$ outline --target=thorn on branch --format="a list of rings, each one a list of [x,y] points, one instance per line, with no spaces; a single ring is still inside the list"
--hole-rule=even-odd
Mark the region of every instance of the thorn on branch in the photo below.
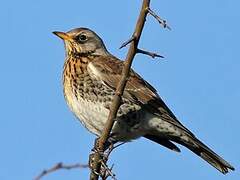
[[[121,48],[125,47],[133,41],[135,40],[135,36],[132,36],[132,37],[121,45],[119,49],[123,49]]]
[[[102,172],[103,170],[102,174],[101,178],[102,176],[102,179],[106,180],[104,179],[107,179],[110,175],[113,180],[118,180],[116,179],[116,175],[112,172],[113,164],[110,169],[109,167],[108,167],[104,161],[101,162],[102,168]]]
[[[169,29],[170,30],[171,30],[170,26],[167,25],[166,20],[163,19],[158,16],[154,11],[149,8],[147,9],[149,14],[153,16],[159,23],[161,25],[165,28]]]
[[[137,53],[139,53],[147,55],[152,57],[153,58],[157,57],[162,58],[164,58],[164,56],[157,54],[153,52],[146,51],[141,49],[137,49]]]
[[[42,171],[34,180],[40,180],[43,176],[47,176],[46,175],[61,169],[69,170],[79,168],[88,168],[88,165],[82,164],[77,163],[72,165],[64,165],[64,164],[60,162],[61,163],[58,163],[52,167],[48,169]]]

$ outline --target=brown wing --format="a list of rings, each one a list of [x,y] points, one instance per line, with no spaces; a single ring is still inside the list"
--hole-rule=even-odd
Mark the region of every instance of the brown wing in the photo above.
[[[128,81],[126,85],[123,97],[127,98],[132,101],[136,103],[141,104],[147,108],[150,111],[155,114],[160,116],[164,120],[186,131],[193,136],[195,136],[191,132],[180,123],[171,111],[162,100],[157,93],[156,89],[153,87],[136,73],[131,69]],[[117,85],[121,78],[121,74],[123,67],[124,63],[115,57],[107,57],[101,56],[90,62],[88,66],[88,71],[90,75],[96,78],[101,81],[106,85],[111,88],[115,90]]]

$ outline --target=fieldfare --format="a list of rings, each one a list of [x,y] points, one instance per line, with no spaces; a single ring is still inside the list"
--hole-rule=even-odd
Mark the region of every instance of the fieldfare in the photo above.
[[[52,32],[64,41],[66,52],[66,59],[64,64],[63,79],[64,96],[68,105],[71,110],[88,130],[98,136],[100,136],[108,116],[112,100],[115,93],[116,87],[121,77],[121,72],[123,68],[123,62],[108,52],[101,38],[96,33],[89,29],[85,28],[77,28],[67,32]],[[233,170],[235,168],[205,145],[189,130],[181,123],[177,119],[160,97],[152,86],[133,70],[131,70],[122,99],[122,103],[118,111],[111,134],[110,140],[113,142],[126,142],[136,139],[140,137],[144,137],[168,148],[175,151],[180,152],[180,150],[173,142],[178,143],[186,147],[205,160],[222,173],[227,173],[229,169]]]

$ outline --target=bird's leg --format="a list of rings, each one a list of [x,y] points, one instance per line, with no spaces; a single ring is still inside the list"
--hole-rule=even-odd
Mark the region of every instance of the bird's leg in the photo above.
[[[114,164],[109,168],[107,164],[108,159],[111,153],[114,149],[122,144],[122,143],[115,146],[114,145],[117,141],[112,138],[109,138],[106,145],[105,144],[105,149],[103,158],[101,162],[101,169],[100,173],[103,180],[104,180],[111,176],[112,178],[112,179],[116,180],[115,174],[112,171]]]
[[[112,147],[114,147],[114,143],[117,142],[112,138],[111,138],[104,144],[104,148],[103,151],[100,151],[98,147],[99,147],[99,138],[96,138],[94,143],[94,147],[91,151],[93,152],[90,154],[89,163],[89,167],[91,168],[93,164],[94,160],[96,154],[101,154],[99,155],[103,157],[103,161],[106,162],[107,162],[108,158],[110,154],[114,148]]]
[[[115,175],[112,171],[113,167],[113,165],[109,168],[107,164],[108,159],[112,151],[118,147],[125,143],[125,142],[114,145],[114,144],[118,142],[112,137],[110,137],[104,146],[104,151],[100,152],[99,151],[97,147],[100,147],[98,146],[99,140],[98,142],[99,138],[98,137],[95,141],[95,145],[93,150],[92,148],[93,153],[90,155],[89,162],[89,167],[91,168],[94,161],[95,155],[97,153],[101,153],[99,154],[103,157],[101,161],[101,169],[99,174],[98,175],[104,180],[111,176],[113,178],[111,179],[116,179]]]
[[[104,157],[107,158],[108,158],[113,150],[122,145],[126,143],[124,142],[122,142],[114,146],[114,144],[117,142],[110,144],[110,145],[106,151],[105,150],[105,154]]]

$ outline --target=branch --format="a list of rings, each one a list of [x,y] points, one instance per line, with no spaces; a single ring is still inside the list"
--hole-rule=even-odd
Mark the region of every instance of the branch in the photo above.
[[[121,45],[119,49],[123,49],[121,48],[125,47],[130,43],[135,40],[135,37],[133,35],[132,37]]]
[[[85,165],[77,163],[72,165],[64,165],[64,164],[60,162],[61,163],[58,163],[52,167],[48,169],[42,171],[34,180],[40,180],[42,177],[47,175],[51,173],[62,169],[69,170],[79,168],[88,168],[88,165]]]
[[[139,53],[147,55],[152,57],[153,58],[157,57],[162,58],[164,58],[164,56],[157,54],[153,52],[146,51],[141,49],[137,49],[137,53]]]
[[[130,45],[125,62],[124,63],[124,67],[123,67],[121,79],[117,87],[110,110],[110,112],[102,134],[95,144],[95,149],[98,151],[94,153],[92,160],[89,161],[93,163],[91,165],[91,169],[90,180],[98,180],[101,167],[101,162],[103,161],[103,157],[102,153],[104,150],[104,146],[109,136],[118,110],[120,106],[121,101],[121,97],[123,93],[127,80],[131,66],[133,59],[137,52],[137,48],[139,41],[144,25],[148,11],[150,3],[150,0],[143,0],[142,6],[134,32],[132,36],[135,39],[131,41]]]
[[[149,14],[153,16],[159,23],[161,25],[165,28],[169,29],[170,30],[172,29],[167,25],[166,20],[165,20],[161,18],[153,11],[148,7],[148,10]]]

